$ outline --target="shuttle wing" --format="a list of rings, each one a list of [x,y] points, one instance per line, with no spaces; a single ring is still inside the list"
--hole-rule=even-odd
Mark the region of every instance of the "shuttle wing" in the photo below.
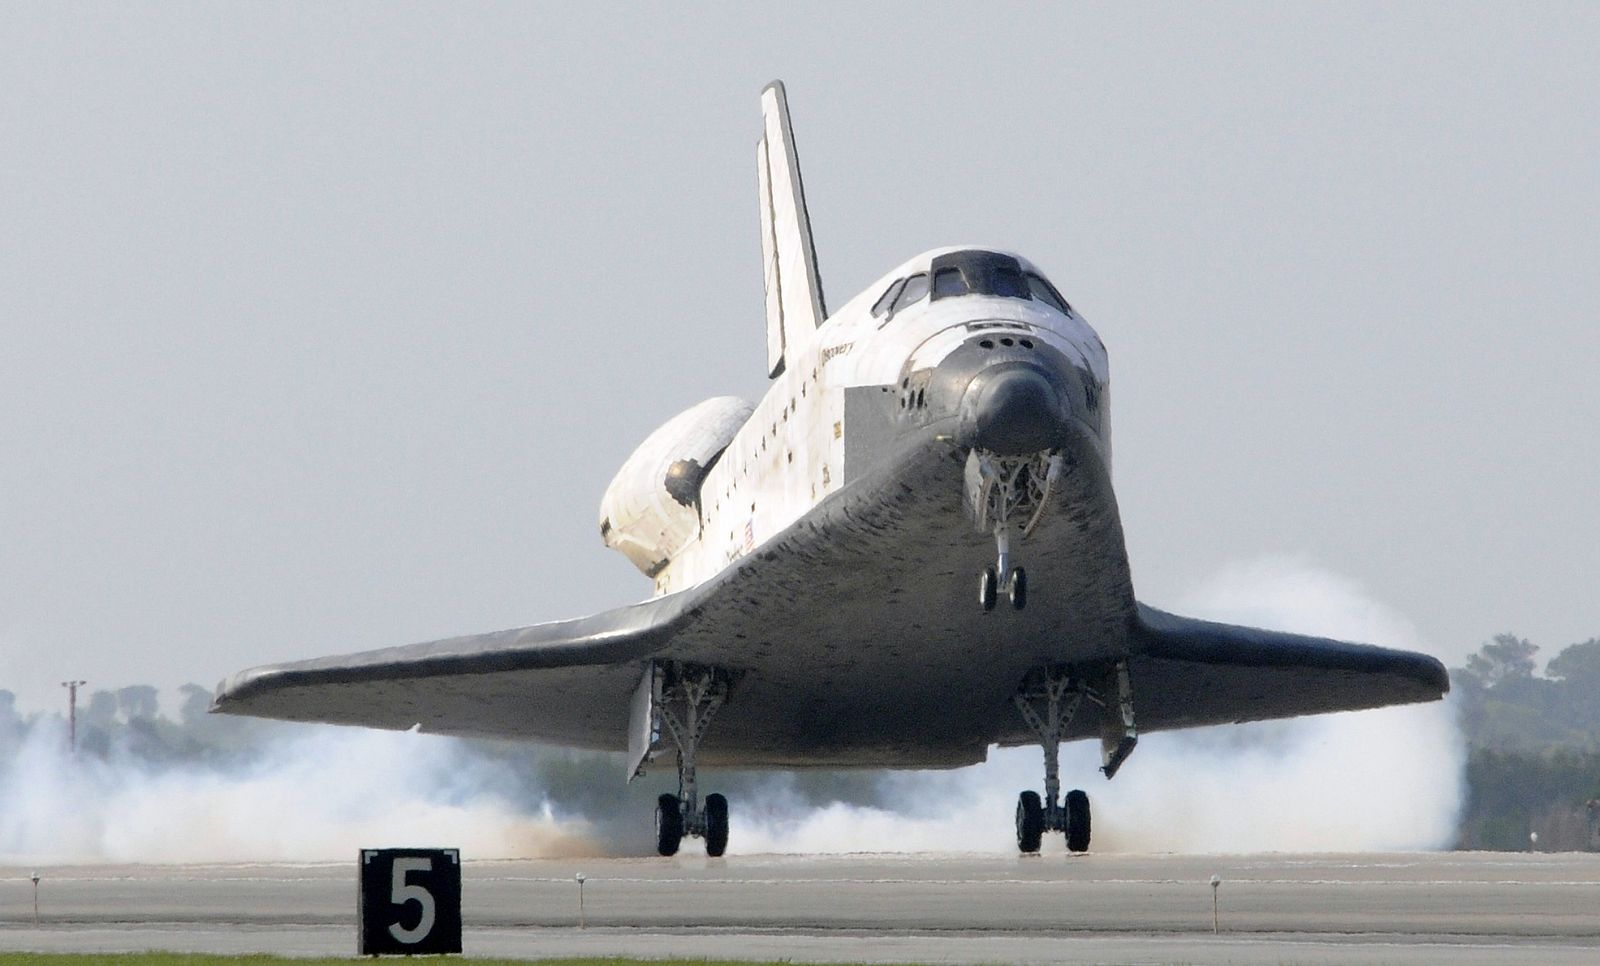
[[[713,602],[694,600],[692,591],[579,619],[385,649],[254,668],[232,676],[218,687],[213,711],[262,717],[471,736],[538,739],[603,750],[620,750],[628,735],[630,707],[649,659],[674,649],[675,641],[706,633],[733,640],[751,627]],[[1128,658],[1139,728],[1145,732],[1281,718],[1439,699],[1449,689],[1448,675],[1438,660],[1419,653],[1185,618],[1140,604],[1137,643]],[[1007,701],[996,707],[990,738],[1006,745],[1028,741]],[[1097,713],[1078,718],[1066,738],[1090,738],[1101,729]],[[974,690],[986,686],[985,676],[975,670],[968,683]]]
[[[1447,672],[1439,661],[1425,654],[1181,617],[1140,604],[1141,641],[1129,663],[1138,697],[1136,711],[1144,731],[1280,718],[1438,699],[1450,689]]]
[[[693,614],[692,591],[575,619],[509,630],[248,669],[220,683],[212,711],[298,721],[318,722],[463,735],[536,738],[595,748],[611,748],[626,737],[629,702],[650,654],[665,645]]]

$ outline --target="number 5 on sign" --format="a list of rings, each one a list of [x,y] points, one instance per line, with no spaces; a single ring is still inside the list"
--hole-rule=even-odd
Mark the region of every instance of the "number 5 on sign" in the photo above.
[[[370,849],[361,851],[359,872],[358,931],[358,953],[362,955],[461,953],[461,896],[459,851],[451,849]]]
[[[402,944],[413,945],[426,939],[435,925],[436,910],[433,896],[423,885],[407,883],[407,877],[410,872],[431,873],[433,866],[433,859],[424,857],[402,857],[393,859],[391,899],[392,905],[402,905],[413,900],[419,904],[421,912],[416,926],[404,929],[398,921],[388,927],[391,935]]]

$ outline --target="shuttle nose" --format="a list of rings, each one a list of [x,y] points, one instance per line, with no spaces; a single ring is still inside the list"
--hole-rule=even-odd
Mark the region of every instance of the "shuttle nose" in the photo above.
[[[969,430],[972,445],[1003,455],[1023,455],[1049,449],[1060,444],[1064,427],[1062,399],[1055,385],[1043,371],[1030,365],[1016,364],[996,366],[977,375],[967,389],[963,403],[963,422]]]

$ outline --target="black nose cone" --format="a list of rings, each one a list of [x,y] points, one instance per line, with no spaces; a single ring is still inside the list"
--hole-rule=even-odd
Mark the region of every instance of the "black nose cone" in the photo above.
[[[1063,431],[1062,404],[1056,387],[1044,372],[1030,365],[999,367],[979,374],[968,388],[964,406],[973,445],[1003,455],[1021,455],[1039,452],[1059,445]]]

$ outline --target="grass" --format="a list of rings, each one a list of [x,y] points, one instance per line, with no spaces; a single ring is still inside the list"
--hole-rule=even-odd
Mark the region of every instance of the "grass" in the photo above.
[[[0,966],[335,966],[347,966],[351,963],[375,963],[370,956],[328,957],[308,959],[261,955],[239,956],[208,956],[195,953],[0,953]],[[607,956],[587,960],[470,960],[470,966],[525,966],[529,963],[537,963],[541,966],[776,966],[776,963],[734,960],[632,960]],[[459,956],[386,956],[386,960],[409,966],[414,963],[468,963]]]

